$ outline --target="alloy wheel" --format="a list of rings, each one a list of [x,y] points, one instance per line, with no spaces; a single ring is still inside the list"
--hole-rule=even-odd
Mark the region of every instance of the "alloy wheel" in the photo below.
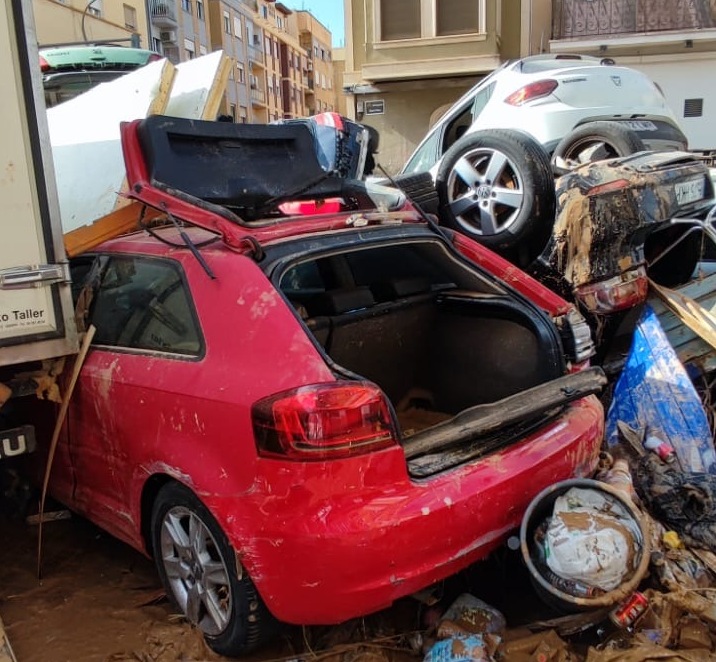
[[[232,607],[232,596],[228,570],[215,539],[207,526],[196,513],[183,506],[176,506],[167,511],[162,521],[160,536],[161,558],[168,582],[177,603],[189,621],[207,635],[217,635],[224,631],[229,624]]]
[[[457,223],[470,233],[485,236],[495,235],[509,229],[516,220],[524,200],[524,190],[518,170],[508,157],[498,150],[487,148],[477,148],[468,151],[456,162],[447,180],[448,205]]]

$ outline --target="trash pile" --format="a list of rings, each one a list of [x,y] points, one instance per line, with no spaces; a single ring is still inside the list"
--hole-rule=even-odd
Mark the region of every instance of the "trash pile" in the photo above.
[[[712,430],[692,383],[651,310],[647,309],[638,324],[632,349],[613,392],[607,418],[605,445],[593,479],[572,479],[553,485],[535,497],[523,517],[519,543],[521,554],[537,596],[554,618],[524,623],[509,623],[499,611],[469,594],[462,595],[439,619],[423,644],[424,662],[490,662],[563,661],[597,662],[659,660],[691,662],[716,659],[716,469]]]

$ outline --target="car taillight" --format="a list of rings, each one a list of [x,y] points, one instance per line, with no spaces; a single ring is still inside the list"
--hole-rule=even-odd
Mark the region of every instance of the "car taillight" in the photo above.
[[[625,189],[632,185],[630,181],[626,179],[617,179],[601,184],[595,186],[589,189],[586,193],[587,196],[594,196],[621,190]]]
[[[639,267],[612,278],[599,282],[576,288],[576,296],[584,307],[591,312],[604,314],[615,312],[636,306],[646,299],[648,291],[648,278],[644,267]]]
[[[43,56],[39,56],[39,60],[40,68],[41,72],[45,72],[51,69],[51,66]]]
[[[276,457],[298,460],[324,460],[357,456],[397,444],[395,430],[389,406],[383,393],[376,385],[366,382],[336,382],[311,385],[280,393],[258,401],[252,408],[253,427],[259,454],[263,456]]]
[[[519,106],[527,102],[550,95],[558,86],[558,81],[551,79],[546,79],[526,85],[510,95],[505,99],[505,103],[515,106]]]

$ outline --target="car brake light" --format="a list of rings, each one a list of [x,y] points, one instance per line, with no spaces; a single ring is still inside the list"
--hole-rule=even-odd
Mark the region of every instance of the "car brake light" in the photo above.
[[[595,283],[578,287],[576,291],[576,295],[581,304],[590,312],[603,314],[615,312],[636,306],[646,300],[648,291],[648,278],[644,267],[639,267],[609,279]]]
[[[356,456],[398,444],[391,412],[384,394],[377,386],[368,382],[336,382],[311,385],[280,393],[258,401],[252,408],[253,427],[259,454],[270,457],[282,457],[295,460],[324,460]]]
[[[592,187],[586,193],[587,196],[592,196],[599,195],[624,189],[629,187],[632,184],[626,179],[618,179]]]
[[[40,68],[41,72],[45,72],[51,69],[51,66],[43,56],[39,56],[39,60]]]
[[[531,83],[521,88],[507,97],[505,100],[506,103],[514,106],[519,106],[530,101],[550,95],[558,86],[558,82],[552,78]]]

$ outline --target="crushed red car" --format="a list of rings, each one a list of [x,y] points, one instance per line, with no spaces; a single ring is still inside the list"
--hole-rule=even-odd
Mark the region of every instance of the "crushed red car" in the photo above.
[[[251,126],[152,117],[123,126],[123,144],[131,197],[162,212],[164,223],[107,243],[71,264],[75,294],[88,302],[86,317],[96,328],[94,343],[82,368],[52,472],[51,495],[111,533],[154,558],[168,593],[216,651],[231,655],[255,648],[270,634],[272,619],[299,624],[330,624],[378,610],[485,557],[517,527],[531,499],[547,485],[594,470],[603,432],[603,410],[595,395],[606,382],[602,371],[587,364],[593,348],[587,325],[573,306],[475,241],[429,222],[397,191],[343,178],[321,168],[306,125]],[[343,211],[294,217],[280,213],[285,201],[341,199]]]

